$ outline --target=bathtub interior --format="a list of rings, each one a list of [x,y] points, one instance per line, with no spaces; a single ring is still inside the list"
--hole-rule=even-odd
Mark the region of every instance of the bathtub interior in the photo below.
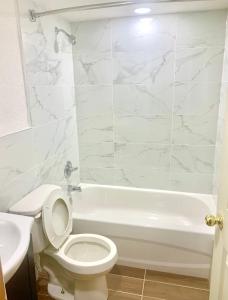
[[[216,210],[216,204],[212,195],[196,194],[144,189],[117,187],[93,185],[94,184],[82,184],[82,193],[75,193],[73,204],[73,210],[76,214],[85,216],[83,218],[111,221],[115,221],[118,215],[118,222],[144,225],[146,220],[148,227],[151,223],[155,226],[168,228],[173,227],[178,227],[181,225],[183,230],[191,227],[191,230],[201,230],[207,232],[211,232],[211,228],[206,227],[204,223],[204,217],[209,213],[213,214]]]
[[[109,237],[116,243],[119,255],[119,264],[150,269],[161,271],[207,278],[209,277],[214,235],[214,229],[205,226],[204,222],[204,218],[206,214],[215,212],[215,199],[210,195],[192,194],[175,192],[129,188],[96,185],[90,184],[82,184],[82,193],[76,193],[73,200],[74,212],[73,233],[91,233],[100,234]]]

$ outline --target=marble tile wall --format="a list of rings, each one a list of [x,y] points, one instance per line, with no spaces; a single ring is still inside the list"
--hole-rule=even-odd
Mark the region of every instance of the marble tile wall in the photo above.
[[[150,18],[141,18],[137,17],[72,23],[72,32],[76,35],[77,43],[73,49],[78,123],[79,131],[79,144],[81,175],[82,182],[165,189],[201,193],[211,193],[213,184],[214,160],[224,47],[226,11],[216,11],[163,15],[157,15]]]
[[[34,8],[34,4],[29,0],[19,0],[20,18],[23,47],[22,54],[24,58],[25,76],[28,99],[28,108],[31,120],[31,128],[27,130],[22,131],[0,138],[0,183],[0,210],[3,211],[30,191],[37,186],[43,183],[48,183],[64,185],[68,183],[64,179],[63,172],[64,166],[67,160],[71,160],[74,166],[79,166],[78,153],[74,84],[73,67],[72,48],[65,37],[60,35],[58,41],[60,49],[59,53],[54,52],[55,25],[70,31],[71,29],[69,23],[58,17],[48,17],[40,19],[37,23],[32,23],[28,20],[27,13],[28,9]],[[71,183],[79,183],[79,174],[75,173],[72,178]]]

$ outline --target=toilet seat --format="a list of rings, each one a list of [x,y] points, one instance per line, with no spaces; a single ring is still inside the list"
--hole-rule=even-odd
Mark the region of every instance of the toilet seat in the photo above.
[[[100,273],[106,272],[111,269],[117,260],[117,249],[115,244],[109,239],[103,236],[98,235],[94,234],[78,234],[74,235],[70,235],[63,245],[62,245],[58,251],[52,251],[51,249],[44,251],[58,261],[60,265],[69,271],[75,273],[79,275],[94,275]],[[87,252],[85,254],[85,247]],[[96,253],[94,255],[94,249]]]
[[[61,188],[57,188],[51,192],[49,198],[45,202],[43,206],[42,211],[43,229],[45,234],[47,238],[51,244],[55,249],[59,249],[60,247],[68,237],[72,230],[72,208],[70,203],[68,200],[66,195]]]

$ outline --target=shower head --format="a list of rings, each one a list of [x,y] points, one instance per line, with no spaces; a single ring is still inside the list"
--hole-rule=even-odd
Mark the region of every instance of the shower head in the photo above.
[[[76,37],[74,35],[70,34],[63,29],[56,27],[55,26],[55,31],[56,35],[54,44],[54,48],[56,52],[59,52],[59,47],[57,39],[57,37],[60,32],[66,35],[70,44],[75,45],[76,43]]]

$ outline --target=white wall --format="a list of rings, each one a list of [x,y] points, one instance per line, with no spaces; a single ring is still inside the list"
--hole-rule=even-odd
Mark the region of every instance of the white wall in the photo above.
[[[214,158],[224,46],[226,11],[189,13],[155,16],[151,19],[138,17],[74,23],[72,29],[77,38],[77,43],[74,49],[75,78],[79,134],[81,175],[81,181],[85,182],[165,189],[190,192],[211,193],[214,169]]]
[[[9,0],[7,1],[1,1],[0,6],[0,34],[1,38],[0,55],[0,137],[23,129],[28,128],[28,121],[26,100],[21,55],[20,48],[19,33],[17,13],[17,9],[15,0]]]
[[[66,184],[63,171],[66,160],[71,160],[74,166],[78,166],[77,124],[76,120],[74,86],[73,70],[72,49],[65,38],[62,36],[59,41],[61,50],[57,55],[54,50],[54,29],[56,25],[70,31],[70,25],[61,19],[56,17],[45,18],[35,23],[31,23],[28,19],[27,13],[33,6],[31,1],[19,0],[21,29],[22,31],[24,63],[28,101],[29,112],[31,116],[31,129],[26,130],[0,138],[0,210],[5,210],[11,205],[37,186],[43,183],[48,183],[64,185]],[[72,177],[71,182],[76,184],[80,181],[77,171]],[[9,54],[12,50],[13,45],[7,48]]]

